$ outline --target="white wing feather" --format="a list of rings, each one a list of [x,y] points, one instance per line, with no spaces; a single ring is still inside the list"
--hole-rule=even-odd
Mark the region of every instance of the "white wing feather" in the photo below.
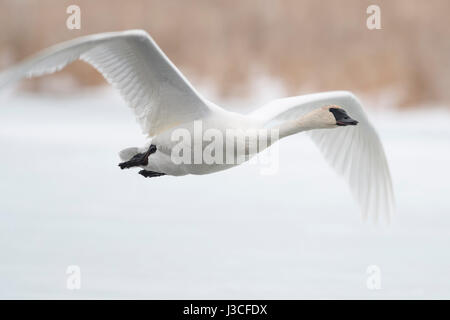
[[[112,85],[118,89],[125,100],[134,111],[136,117],[144,133],[152,136],[157,133],[181,123],[199,118],[209,111],[207,104],[175,66],[170,61],[146,32],[141,30],[130,30],[132,31],[104,33],[82,37],[50,47],[39,54],[0,74],[0,87],[25,77],[32,77],[50,73],[60,70],[70,63],[78,59],[84,60],[95,67]]]
[[[310,130],[308,133],[330,165],[346,179],[354,196],[361,207],[364,217],[373,216],[377,221],[380,213],[384,213],[388,221],[394,209],[394,195],[390,173],[384,150],[377,133],[365,114],[359,101],[352,93],[344,91],[334,91],[275,100],[255,111],[251,115],[258,118],[269,126],[274,125],[286,120],[299,117],[317,108],[327,105],[335,104],[343,107],[350,117],[360,122],[357,126],[349,126],[331,129]]]

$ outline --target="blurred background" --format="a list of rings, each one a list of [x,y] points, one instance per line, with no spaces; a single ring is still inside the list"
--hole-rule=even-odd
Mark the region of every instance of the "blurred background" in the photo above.
[[[378,94],[382,91],[396,96],[395,107],[409,107],[429,103],[450,104],[450,24],[448,18],[450,2],[446,0],[404,0],[388,1],[348,0],[344,2],[336,0],[247,0],[242,2],[201,0],[189,1],[165,0],[134,0],[126,2],[115,0],[30,1],[24,0],[0,0],[1,31],[0,36],[0,68],[4,68],[50,45],[82,35],[101,32],[140,28],[148,31],[168,56],[194,84],[205,83],[223,97],[249,95],[255,79],[264,75],[280,82],[290,96],[314,90],[351,89],[360,93]],[[61,73],[59,77],[69,76],[72,81],[41,78],[24,84],[27,90],[52,90],[57,92],[75,90],[79,87],[104,85],[105,81],[94,69],[82,63],[76,63]],[[68,15],[64,12],[71,3],[81,7],[82,23],[81,30],[69,30],[64,26]],[[366,26],[366,7],[375,3],[381,7],[381,30],[369,30]]]
[[[209,175],[144,179],[134,170],[119,170],[117,152],[127,147],[144,145],[145,139],[123,100],[92,67],[78,61],[56,74],[21,82],[0,94],[0,298],[59,298],[248,299],[341,298],[394,299],[450,298],[450,203],[448,195],[450,176],[450,62],[450,0],[351,1],[323,0],[192,0],[106,1],[0,0],[0,71],[52,44],[87,34],[136,28],[145,29],[200,92],[221,106],[243,110],[275,98],[327,90],[350,90],[359,96],[384,145],[392,175],[398,208],[391,224],[364,222],[345,182],[335,174],[306,135],[295,135],[279,141],[279,171],[274,175],[261,175],[259,167],[246,163],[233,169]],[[67,7],[73,3],[81,7],[81,30],[66,29]],[[367,9],[372,3],[381,6],[381,30],[366,29]],[[73,264],[81,268],[81,290],[69,290],[67,268]],[[379,269],[380,288],[368,285],[374,265]]]

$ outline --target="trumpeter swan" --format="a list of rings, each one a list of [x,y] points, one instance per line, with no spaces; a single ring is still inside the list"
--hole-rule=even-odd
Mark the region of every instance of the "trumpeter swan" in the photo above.
[[[166,175],[204,174],[226,169],[240,163],[208,163],[204,161],[175,163],[172,157],[174,148],[178,146],[172,137],[175,131],[181,129],[193,134],[195,123],[201,121],[203,131],[210,129],[225,134],[228,129],[263,129],[278,130],[279,137],[268,142],[268,146],[280,138],[303,131],[307,132],[331,165],[344,176],[365,214],[383,212],[389,216],[393,209],[394,198],[389,169],[379,137],[367,118],[357,98],[350,92],[340,91],[320,93],[275,100],[249,114],[242,114],[228,111],[204,99],[193,87],[144,30],[129,30],[131,31],[104,33],[82,37],[54,46],[0,74],[0,87],[24,77],[33,77],[57,71],[75,60],[80,59],[94,66],[111,83],[117,88],[134,112],[144,134],[148,135],[150,141],[141,148],[129,148],[120,152],[121,168],[142,167],[140,174],[146,177]],[[188,141],[184,147],[195,149]]]

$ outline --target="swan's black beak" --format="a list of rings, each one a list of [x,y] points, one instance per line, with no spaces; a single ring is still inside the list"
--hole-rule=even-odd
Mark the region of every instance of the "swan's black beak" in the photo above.
[[[330,108],[329,110],[334,116],[336,120],[336,124],[339,126],[355,125],[359,124],[357,123],[359,122],[349,117],[345,110],[344,110],[340,108]]]

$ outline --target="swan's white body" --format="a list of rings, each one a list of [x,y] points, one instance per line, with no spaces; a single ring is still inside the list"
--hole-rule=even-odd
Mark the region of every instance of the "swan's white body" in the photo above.
[[[171,158],[173,148],[181,142],[173,139],[172,134],[179,129],[184,129],[188,131],[193,138],[195,134],[194,129],[195,121],[201,120],[202,130],[202,134],[209,129],[213,129],[218,130],[225,139],[228,130],[232,129],[241,130],[255,129],[256,130],[264,128],[263,123],[250,116],[228,111],[214,105],[214,104],[207,102],[210,107],[208,114],[201,118],[183,123],[180,125],[164,131],[156,135],[142,148],[137,152],[144,152],[150,144],[156,145],[158,151],[150,156],[148,165],[141,167],[147,170],[166,173],[170,175],[179,176],[189,174],[207,174],[227,169],[239,164],[238,158],[239,154],[233,153],[233,159],[232,164],[223,163],[219,164],[214,163],[208,164],[203,161],[200,163],[184,163],[176,164]],[[187,148],[192,154],[194,151],[193,142],[188,144]],[[204,150],[208,143],[204,140],[201,149]],[[121,157],[124,160],[128,160],[129,156]]]
[[[205,174],[227,169],[234,165],[224,164],[175,164],[171,158],[171,152],[176,142],[171,137],[174,130],[184,128],[193,134],[193,122],[202,120],[203,130],[213,128],[225,134],[227,129],[257,129],[280,128],[280,137],[306,130],[332,166],[345,177],[362,208],[365,214],[383,212],[388,216],[392,212],[394,199],[389,170],[381,143],[376,132],[368,120],[357,98],[349,92],[341,91],[321,93],[275,100],[253,112],[246,115],[225,110],[206,100],[199,94],[164,54],[146,32],[138,30],[131,31],[107,33],[83,37],[51,47],[40,54],[0,74],[0,88],[4,85],[24,77],[36,76],[57,71],[76,59],[84,60],[100,71],[106,79],[116,87],[132,109],[143,131],[149,138],[149,143],[141,148],[126,149],[119,154],[125,161],[135,154],[146,150],[150,144],[156,145],[157,151],[149,157],[147,166],[142,166],[147,170],[178,176],[188,174]],[[314,126],[292,120],[299,119],[327,105],[337,105],[343,107],[351,117],[359,121],[359,126],[348,126],[330,130],[325,126]]]

